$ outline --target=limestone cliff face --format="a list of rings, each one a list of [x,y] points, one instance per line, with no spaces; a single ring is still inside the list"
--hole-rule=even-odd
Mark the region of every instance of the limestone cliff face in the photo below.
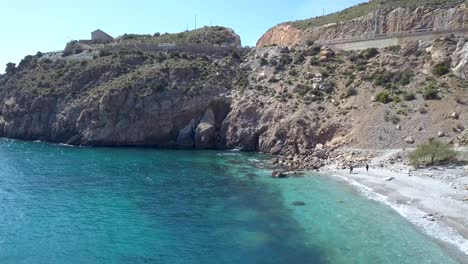
[[[256,46],[261,47],[273,45],[286,45],[303,44],[310,40],[315,41],[323,41],[335,39],[356,37],[377,34],[407,31],[430,28],[441,29],[460,28],[465,22],[465,27],[468,27],[468,9],[466,5],[462,4],[455,7],[441,9],[424,7],[420,7],[415,9],[405,8],[378,10],[372,12],[364,16],[351,20],[315,27],[311,27],[304,29],[300,29],[292,23],[281,24],[271,29],[261,37]]]
[[[286,46],[292,44],[299,43],[303,40],[305,36],[305,32],[299,29],[298,29],[291,25],[287,24],[281,24],[269,30],[261,37],[257,43],[257,47],[261,47],[268,46],[273,44]]]
[[[2,110],[1,135],[5,137],[29,140],[40,140],[66,143],[76,145],[111,146],[150,146],[176,148],[212,148],[221,147],[219,134],[221,125],[229,110],[230,102],[228,98],[220,97],[215,93],[188,97],[175,93],[157,94],[141,96],[133,89],[124,89],[116,93],[106,94],[100,98],[70,99],[51,96],[41,96],[34,98],[23,97],[18,95],[9,98],[4,102]]]
[[[0,75],[0,136],[19,139],[61,142],[76,145],[111,146],[149,146],[179,148],[211,148],[222,147],[220,134],[222,122],[230,110],[230,100],[228,96],[235,80],[237,63],[232,61],[230,56],[222,58],[199,55],[180,54],[176,52],[147,54],[140,52],[131,51],[104,55],[87,60],[76,60],[72,57],[50,59],[44,56],[29,56],[16,68],[8,74]]]

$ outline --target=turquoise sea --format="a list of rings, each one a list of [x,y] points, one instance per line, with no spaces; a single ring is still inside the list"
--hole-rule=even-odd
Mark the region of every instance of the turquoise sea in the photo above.
[[[318,176],[277,180],[270,178],[271,171],[261,165],[270,157],[229,151],[183,151],[140,149],[83,148],[0,139],[0,263],[223,263],[396,263],[401,264],[456,263],[440,246],[391,209],[361,196],[345,185],[327,177]],[[297,202],[304,202],[303,206],[297,206]]]

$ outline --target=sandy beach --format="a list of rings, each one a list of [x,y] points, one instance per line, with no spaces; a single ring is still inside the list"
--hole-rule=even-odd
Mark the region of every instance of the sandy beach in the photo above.
[[[409,166],[399,163],[381,165],[392,156],[401,152],[401,150],[389,150],[381,152],[371,161],[369,173],[365,168],[355,168],[352,174],[340,166],[327,166],[320,171],[327,175],[332,175],[352,185],[365,196],[390,206],[424,232],[440,241],[443,246],[456,255],[457,259],[463,263],[468,263],[468,172],[466,166],[437,167],[429,169],[414,170]]]

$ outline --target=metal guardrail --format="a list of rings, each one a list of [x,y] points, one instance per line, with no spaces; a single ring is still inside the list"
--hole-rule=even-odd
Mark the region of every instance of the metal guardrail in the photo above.
[[[336,44],[349,42],[353,42],[367,40],[383,38],[392,37],[399,37],[406,36],[423,33],[449,33],[456,32],[462,30],[468,32],[468,24],[465,24],[450,28],[449,29],[445,28],[431,28],[419,29],[408,31],[403,31],[387,33],[375,34],[370,34],[359,36],[347,38],[342,38],[327,40],[319,41],[319,43],[324,44]]]

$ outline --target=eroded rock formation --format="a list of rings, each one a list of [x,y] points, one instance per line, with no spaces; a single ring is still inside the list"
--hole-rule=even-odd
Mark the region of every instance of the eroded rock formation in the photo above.
[[[377,10],[358,18],[314,27],[300,28],[293,23],[284,23],[272,28],[263,35],[257,43],[257,47],[261,47],[275,45],[285,45],[304,44],[308,41],[322,41],[372,35],[377,34],[409,31],[423,29],[450,29],[463,27],[464,22],[466,28],[468,19],[468,8],[464,3],[455,7],[449,8],[441,8],[419,7],[414,9],[410,8],[402,8]]]

